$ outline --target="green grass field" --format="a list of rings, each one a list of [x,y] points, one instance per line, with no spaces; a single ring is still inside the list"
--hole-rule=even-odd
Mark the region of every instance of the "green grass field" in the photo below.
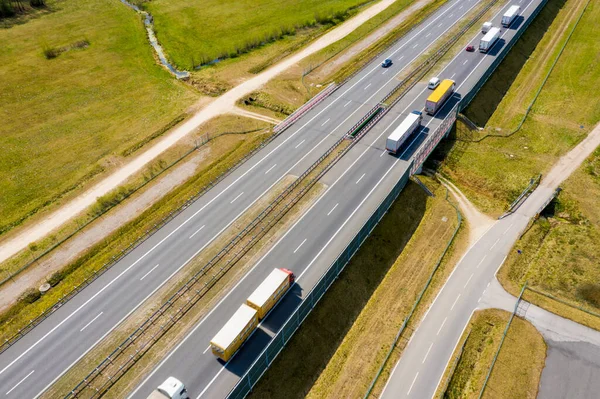
[[[511,325],[485,390],[483,398],[513,399],[536,398],[538,386],[545,360],[546,346],[543,338],[533,325],[526,321],[519,318],[514,318]],[[511,313],[495,309],[489,309],[476,312],[471,321],[468,338],[450,381],[445,392],[439,392],[437,396],[446,399],[471,398],[478,398],[486,376],[496,353],[502,336]],[[455,352],[453,359],[459,354]]]
[[[339,22],[353,13],[357,7],[368,2],[364,0],[298,0],[285,2],[274,0],[205,0],[201,2],[191,2],[184,0],[154,0],[140,3],[153,15],[158,38],[175,64],[186,69],[223,57],[235,56],[257,47],[263,42],[270,42],[287,34],[293,34],[299,29],[321,23]]]
[[[73,0],[48,0],[49,11],[12,27],[0,30],[0,77],[1,104],[0,111],[0,146],[2,153],[0,160],[0,220],[0,233],[54,201],[64,193],[79,186],[85,181],[120,162],[117,154],[160,129],[181,114],[198,97],[193,91],[176,81],[162,68],[156,64],[139,16],[118,1],[91,0],[82,2]],[[53,59],[45,58],[44,51],[66,49]]]
[[[520,131],[507,138],[490,137],[480,142],[448,141],[440,148],[445,160],[440,170],[468,195],[470,199],[484,211],[496,215],[502,212],[528,184],[530,178],[549,169],[559,157],[580,142],[600,119],[600,98],[597,94],[597,87],[600,80],[600,41],[596,40],[600,32],[600,26],[596,23],[600,18],[600,7],[592,2],[541,93],[529,116]],[[585,0],[567,0],[565,4],[560,0],[551,0],[538,18],[531,26],[466,111],[471,118],[487,124],[483,134],[467,134],[465,126],[457,125],[457,138],[467,140],[491,133],[506,135],[515,129],[540,85],[585,3]],[[502,98],[512,79],[516,76],[506,95]],[[539,43],[531,38],[540,37],[543,32],[543,37]],[[526,57],[531,49],[531,56]]]

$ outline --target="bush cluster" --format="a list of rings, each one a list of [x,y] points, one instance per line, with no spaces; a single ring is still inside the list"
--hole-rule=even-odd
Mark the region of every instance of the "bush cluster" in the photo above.
[[[0,0],[0,19],[12,17],[17,15],[25,13],[32,8],[36,8],[45,7],[45,0],[28,0],[30,1],[22,0]]]

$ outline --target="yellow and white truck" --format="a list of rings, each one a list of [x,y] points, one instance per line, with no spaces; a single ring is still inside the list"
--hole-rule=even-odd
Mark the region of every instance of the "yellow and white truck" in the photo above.
[[[254,331],[258,325],[259,320],[262,320],[284,295],[294,283],[295,277],[291,271],[277,268],[273,270],[269,275],[236,312],[215,336],[210,343],[212,353],[226,362],[229,361],[246,340]]]

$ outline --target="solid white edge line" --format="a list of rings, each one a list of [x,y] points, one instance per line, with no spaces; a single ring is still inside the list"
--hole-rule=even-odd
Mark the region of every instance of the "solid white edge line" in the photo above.
[[[82,328],[81,327],[80,332],[84,331],[89,325],[90,325],[104,313],[102,312],[101,312],[89,322]]]
[[[465,331],[469,324],[469,319],[470,321],[472,317],[476,309],[476,308],[472,310],[472,311],[468,318],[468,320],[460,334],[459,337],[462,337]],[[445,373],[442,373],[434,391],[434,394],[432,395],[432,399],[434,399]],[[459,338],[456,343],[454,348],[451,353],[454,354],[458,345],[460,342],[460,338]],[[450,360],[448,360],[444,368],[444,372],[447,368],[448,364]],[[449,357],[452,358],[452,355]]]
[[[21,380],[7,392],[6,391],[6,395],[8,395],[15,389],[30,376],[34,373],[35,370],[33,370]]]

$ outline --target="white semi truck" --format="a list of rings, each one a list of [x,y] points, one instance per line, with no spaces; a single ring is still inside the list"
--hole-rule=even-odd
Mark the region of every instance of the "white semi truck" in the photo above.
[[[520,11],[520,7],[517,5],[512,5],[506,12],[503,16],[501,22],[502,26],[505,27],[510,27],[510,26],[519,15]]]
[[[396,154],[401,146],[406,140],[420,125],[422,118],[422,113],[418,111],[412,111],[401,123],[392,133],[386,140],[386,150],[392,154]]]
[[[480,41],[479,47],[479,51],[483,53],[487,53],[493,46],[500,37],[500,29],[496,27],[492,27],[483,37]]]

